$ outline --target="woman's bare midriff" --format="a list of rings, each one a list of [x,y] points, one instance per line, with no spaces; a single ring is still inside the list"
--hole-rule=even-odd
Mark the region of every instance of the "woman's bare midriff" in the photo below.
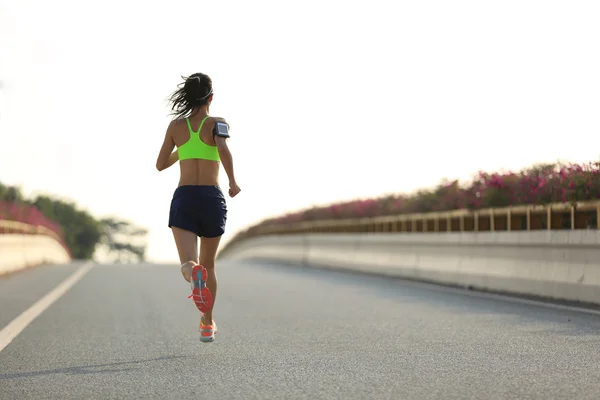
[[[218,177],[219,175],[220,162],[197,159],[191,159],[189,160],[180,161],[180,177],[179,186],[188,185],[204,185],[219,186],[219,181]]]

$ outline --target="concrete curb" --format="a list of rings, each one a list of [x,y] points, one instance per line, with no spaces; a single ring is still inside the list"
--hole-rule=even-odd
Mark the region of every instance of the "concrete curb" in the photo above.
[[[71,262],[70,256],[62,244],[52,237],[45,235],[19,234],[2,234],[0,237],[0,276],[2,276],[31,267],[47,264],[61,264]]]
[[[266,236],[247,239],[235,244],[222,253],[218,258],[266,260],[278,261],[307,266],[321,266],[346,270],[373,273],[402,278],[487,291],[545,298],[561,301],[600,304],[600,232],[593,230],[579,231],[540,231],[518,232],[454,233],[388,233],[366,234],[295,234]]]

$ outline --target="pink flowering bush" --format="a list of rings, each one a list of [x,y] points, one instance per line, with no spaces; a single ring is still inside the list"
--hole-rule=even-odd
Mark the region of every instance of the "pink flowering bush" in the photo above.
[[[458,181],[444,181],[433,189],[422,189],[411,195],[399,194],[370,199],[347,201],[321,207],[315,207],[298,212],[266,220],[252,227],[316,220],[367,217],[464,209],[477,210],[475,209],[531,204],[565,203],[600,199],[600,162],[592,162],[584,164],[560,163],[535,165],[517,172],[505,172],[487,173],[482,171],[476,174],[468,184],[460,185]]]
[[[4,220],[15,221],[25,223],[36,227],[40,226],[48,229],[55,233],[63,240],[63,232],[59,224],[50,220],[38,209],[35,206],[12,202],[0,201],[0,220]]]

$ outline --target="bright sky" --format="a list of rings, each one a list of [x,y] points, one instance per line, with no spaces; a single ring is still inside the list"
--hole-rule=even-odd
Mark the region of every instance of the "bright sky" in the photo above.
[[[225,243],[235,232],[263,218],[315,204],[417,189],[437,184],[443,177],[467,179],[478,170],[516,169],[542,161],[590,161],[599,159],[600,105],[600,3],[596,0],[571,2],[543,0],[467,1],[226,1],[83,1],[0,0],[0,182],[19,185],[29,194],[46,192],[72,199],[98,217],[110,214],[122,216],[151,229],[148,254],[151,260],[177,262],[176,248],[167,225],[169,204],[178,179],[178,167],[159,173],[154,165],[169,119],[166,99],[183,76],[199,71],[212,76],[215,94],[210,114],[225,117],[231,125],[231,144],[241,195],[228,201],[229,215]],[[227,187],[227,177],[222,169],[222,186]]]

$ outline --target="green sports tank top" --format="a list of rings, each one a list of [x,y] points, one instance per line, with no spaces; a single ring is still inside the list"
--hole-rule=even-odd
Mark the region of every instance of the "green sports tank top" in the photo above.
[[[209,145],[203,142],[200,137],[200,133],[204,123],[209,116],[207,115],[202,121],[197,132],[193,131],[188,117],[186,120],[190,136],[189,140],[184,144],[178,147],[178,156],[180,161],[191,159],[201,159],[213,161],[220,161],[220,159],[217,147]]]

